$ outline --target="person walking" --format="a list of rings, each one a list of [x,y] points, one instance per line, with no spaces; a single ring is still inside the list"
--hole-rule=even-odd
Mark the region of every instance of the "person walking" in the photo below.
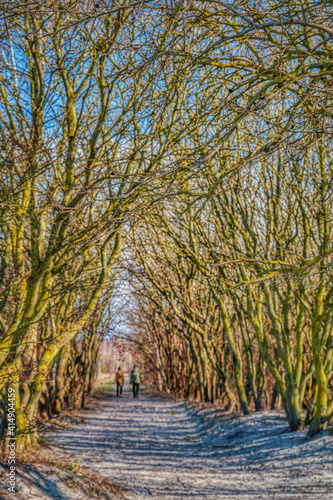
[[[139,384],[142,383],[142,376],[141,372],[139,368],[135,363],[130,377],[130,382],[132,383],[133,387],[133,398],[138,397],[139,389]]]
[[[118,396],[121,397],[122,395],[122,390],[124,382],[124,375],[120,367],[119,367],[116,374],[117,395],[118,398]]]

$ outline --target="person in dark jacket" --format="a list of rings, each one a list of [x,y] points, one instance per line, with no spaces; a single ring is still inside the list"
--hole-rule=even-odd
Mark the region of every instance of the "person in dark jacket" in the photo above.
[[[133,387],[133,398],[138,397],[139,389],[139,384],[142,383],[142,375],[140,370],[138,366],[135,364],[131,373],[130,379],[130,383],[132,383]]]
[[[117,393],[117,397],[122,395],[122,390],[124,382],[124,375],[120,367],[119,366],[117,373],[116,372],[116,377]]]

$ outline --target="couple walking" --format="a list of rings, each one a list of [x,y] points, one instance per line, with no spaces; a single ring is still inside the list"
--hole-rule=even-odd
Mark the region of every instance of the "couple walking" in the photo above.
[[[140,370],[138,366],[135,364],[131,373],[130,378],[130,383],[132,383],[133,391],[133,398],[138,397],[140,383],[142,383],[142,375]],[[124,383],[124,375],[120,367],[119,367],[117,372],[116,374],[117,396],[121,397],[122,395],[122,390]]]

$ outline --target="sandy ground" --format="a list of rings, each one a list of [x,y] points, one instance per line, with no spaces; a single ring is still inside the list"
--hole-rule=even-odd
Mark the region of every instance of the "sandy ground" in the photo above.
[[[85,424],[57,433],[49,433],[48,438],[52,443],[55,460],[69,459],[74,463],[79,460],[84,468],[94,474],[116,482],[124,488],[126,500],[162,499],[171,500],[193,499],[244,500],[270,499],[281,500],[333,500],[333,437],[325,433],[310,441],[305,441],[305,432],[290,433],[282,414],[275,412],[253,414],[247,417],[227,416],[217,409],[185,404],[164,399],[142,395],[134,400],[128,388],[120,399],[113,396],[103,400],[101,409],[90,414]],[[52,499],[88,499],[93,497],[78,491],[65,491],[58,487],[59,496],[46,486],[39,490],[42,496],[23,496],[24,500],[31,498]]]

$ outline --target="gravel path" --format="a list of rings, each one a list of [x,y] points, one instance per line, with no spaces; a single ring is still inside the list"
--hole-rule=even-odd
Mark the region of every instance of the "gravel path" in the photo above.
[[[112,397],[103,401],[103,409],[90,414],[85,425],[51,436],[58,449],[92,471],[119,483],[126,491],[126,498],[130,500],[164,499],[171,500],[193,499],[244,500],[270,499],[279,500],[333,500],[333,439],[326,434],[309,441],[305,441],[305,433],[290,433],[282,416],[276,412],[256,414],[241,418],[221,417],[221,413],[214,409],[199,410],[195,405],[189,408],[182,404],[163,399],[141,395],[135,400],[127,388],[121,398]]]

